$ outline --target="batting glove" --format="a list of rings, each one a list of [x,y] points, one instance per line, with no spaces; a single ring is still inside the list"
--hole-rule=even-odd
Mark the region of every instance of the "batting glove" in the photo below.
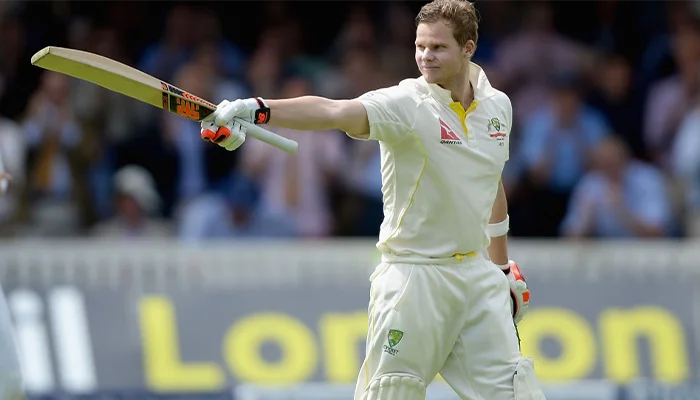
[[[224,100],[218,105],[216,111],[213,113],[201,123],[201,136],[203,140],[214,142],[230,151],[234,150],[241,146],[244,142],[246,129],[239,121],[244,121],[257,124],[264,124],[268,122],[270,117],[270,110],[261,98],[250,98],[231,102]]]
[[[528,288],[524,277],[516,263],[510,259],[508,264],[500,267],[508,279],[510,285],[511,305],[513,319],[517,325],[523,318],[526,313],[529,306],[530,296],[530,292]]]
[[[256,98],[241,99],[225,104],[220,104],[214,114],[214,121],[218,126],[222,126],[229,122],[231,119],[236,118],[255,124],[266,124],[270,119],[270,109],[262,98]]]
[[[222,126],[218,126],[212,121],[206,121],[202,123],[201,135],[203,139],[212,141],[229,151],[237,150],[245,142],[246,136],[246,128],[242,126],[240,122],[235,120],[232,120]]]

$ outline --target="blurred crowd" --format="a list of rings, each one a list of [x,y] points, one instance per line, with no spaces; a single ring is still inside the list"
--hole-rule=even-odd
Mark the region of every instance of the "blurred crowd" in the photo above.
[[[234,153],[200,140],[199,124],[92,85],[30,66],[31,54],[49,44],[95,52],[131,65],[213,102],[251,96],[275,98],[312,94],[346,99],[419,75],[413,57],[414,17],[423,2],[380,1],[370,2],[158,2],[0,1],[0,150],[6,168],[14,177],[9,193],[0,199],[0,235],[24,237],[91,236],[109,238],[174,237],[190,243],[214,238],[376,236],[382,217],[378,143],[354,141],[339,132],[276,131],[299,142],[299,155],[293,156],[252,139]],[[700,237],[700,1],[625,1],[569,2],[477,1],[481,25],[475,61],[484,68],[494,86],[508,93],[515,108],[510,157],[503,178],[509,200],[512,234],[521,237],[611,238]]]

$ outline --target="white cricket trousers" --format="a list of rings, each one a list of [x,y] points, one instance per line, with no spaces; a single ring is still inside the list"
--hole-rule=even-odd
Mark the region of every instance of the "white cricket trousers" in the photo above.
[[[424,398],[425,389],[439,373],[462,400],[539,400],[544,398],[534,373],[533,360],[521,356],[518,336],[511,314],[509,283],[503,272],[481,255],[439,264],[411,264],[400,262],[381,262],[370,278],[369,325],[365,358],[358,376],[354,400],[397,400],[394,396],[409,400]],[[383,388],[389,386],[410,384],[411,388],[402,390]]]

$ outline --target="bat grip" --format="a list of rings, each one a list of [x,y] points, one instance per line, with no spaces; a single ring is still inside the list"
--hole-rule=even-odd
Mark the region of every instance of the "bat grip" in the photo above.
[[[283,137],[277,134],[271,132],[259,126],[244,120],[238,119],[237,120],[242,126],[246,128],[246,134],[266,143],[271,145],[291,154],[296,154],[298,148],[298,144],[297,142]]]

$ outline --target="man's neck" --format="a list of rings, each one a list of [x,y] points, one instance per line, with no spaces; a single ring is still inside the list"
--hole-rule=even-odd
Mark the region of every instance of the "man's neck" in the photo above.
[[[461,103],[465,109],[470,106],[474,98],[473,89],[470,80],[470,73],[469,66],[467,66],[460,78],[456,78],[452,81],[448,82],[444,85],[441,85],[443,88],[449,90],[453,101]]]

